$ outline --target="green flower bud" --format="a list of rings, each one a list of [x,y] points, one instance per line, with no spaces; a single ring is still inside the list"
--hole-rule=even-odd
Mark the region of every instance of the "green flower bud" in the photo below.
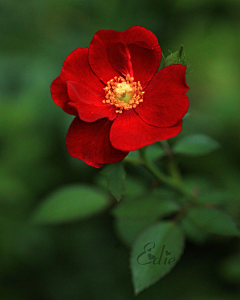
[[[184,49],[184,47],[185,46],[181,45],[179,50],[173,53],[172,53],[168,56],[165,58],[163,55],[164,61],[164,66],[162,67],[166,67],[170,65],[177,64],[181,64],[187,66],[189,66]]]

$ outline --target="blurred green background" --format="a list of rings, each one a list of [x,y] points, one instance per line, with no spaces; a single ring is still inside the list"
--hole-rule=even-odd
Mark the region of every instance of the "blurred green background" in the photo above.
[[[50,84],[60,73],[64,59],[75,49],[88,47],[95,32],[102,29],[125,30],[134,25],[141,25],[152,31],[158,38],[163,54],[168,55],[168,49],[174,52],[183,44],[191,66],[187,79],[189,87],[190,115],[184,122],[183,130],[177,138],[190,133],[206,133],[220,142],[222,149],[204,158],[189,158],[179,159],[179,164],[184,174],[190,178],[200,174],[214,180],[215,185],[225,188],[231,197],[226,208],[240,224],[239,186],[240,112],[240,55],[240,0],[142,0],[40,0],[0,0],[0,106],[0,258],[0,276],[1,280],[0,299],[5,300],[39,299],[43,300],[90,299],[134,299],[129,263],[129,249],[121,243],[114,231],[114,220],[108,213],[75,223],[58,226],[37,226],[31,223],[31,215],[44,197],[57,188],[68,183],[84,182],[90,184],[98,182],[97,176],[99,171],[69,156],[65,148],[65,137],[72,118],[55,105],[50,96]],[[239,241],[224,239],[197,246],[189,240],[182,259],[168,276],[152,287],[138,296],[139,299],[239,299],[240,273]],[[129,168],[132,177],[137,177],[138,169]]]

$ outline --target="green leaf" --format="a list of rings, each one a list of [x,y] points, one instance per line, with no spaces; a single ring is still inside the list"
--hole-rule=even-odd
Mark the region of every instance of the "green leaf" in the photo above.
[[[195,134],[197,135],[193,135],[185,136],[174,145],[173,149],[175,153],[188,155],[193,156],[197,156],[206,155],[210,153],[220,147],[219,143],[211,138],[202,134]]]
[[[130,151],[126,157],[137,158],[139,158],[139,151],[137,150],[133,151]]]
[[[227,236],[239,236],[239,231],[235,223],[232,218],[228,215],[221,211],[216,209],[200,208],[192,208],[188,213],[187,215],[196,225],[210,233],[222,235]]]
[[[205,242],[210,234],[200,228],[190,219],[186,216],[184,216],[181,220],[181,225],[188,239],[192,241],[197,244],[201,244]]]
[[[145,217],[162,217],[176,212],[180,209],[179,205],[172,201],[167,199],[162,199],[154,195],[148,195],[133,199],[126,199],[114,208],[112,212],[115,216],[122,217],[136,217],[140,218]]]
[[[197,197],[196,201],[199,203],[204,204],[209,204],[220,205],[230,200],[231,198],[231,194],[225,190],[221,189],[220,188],[215,186],[214,182],[212,182],[212,178],[206,177],[199,177],[192,174],[191,177],[185,177],[184,182],[185,185],[188,190],[198,196]]]
[[[197,200],[199,202],[197,203],[208,204],[220,205],[227,202],[227,200],[229,200],[231,196],[225,191],[216,190],[214,191],[209,191],[209,193],[204,193],[200,194],[200,195]]]
[[[146,186],[146,182],[140,178],[132,176],[128,174],[126,179],[125,186],[125,196],[139,196],[145,193],[146,193],[147,189]]]
[[[84,185],[73,185],[69,186],[66,186],[59,189],[45,199],[38,208],[33,217],[33,220],[38,223],[46,223],[50,224],[66,222],[76,220],[90,216],[108,207],[109,203],[107,195],[100,190],[93,187],[88,186]]]
[[[187,112],[182,119],[184,120],[190,117],[191,115],[191,113],[189,112]]]
[[[161,278],[165,276],[176,264],[183,252],[184,244],[184,236],[181,230],[177,227],[175,223],[169,222],[160,222],[162,223],[157,223],[152,226],[139,235],[134,244],[132,249],[130,263],[135,293],[136,295],[151,285],[155,283]]]
[[[103,172],[102,170],[102,175],[106,177],[109,191],[110,191],[113,196],[119,201],[124,194],[125,192],[125,185],[126,173],[125,171],[123,162],[119,162],[119,163],[110,164],[104,167]]]
[[[139,234],[145,229],[157,221],[156,217],[136,218],[127,218],[119,217],[115,219],[114,225],[118,236],[126,246],[131,246],[134,241]]]

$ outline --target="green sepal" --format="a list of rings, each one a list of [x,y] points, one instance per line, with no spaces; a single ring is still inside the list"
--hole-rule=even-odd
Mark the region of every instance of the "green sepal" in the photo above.
[[[181,45],[179,50],[173,53],[172,53],[168,56],[165,58],[163,55],[164,61],[163,67],[166,67],[170,65],[177,64],[181,64],[187,67],[189,66],[188,60],[187,60],[183,45]]]

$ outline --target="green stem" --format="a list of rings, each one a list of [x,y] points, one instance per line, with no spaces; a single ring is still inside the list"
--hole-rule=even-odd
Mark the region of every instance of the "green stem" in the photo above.
[[[151,163],[153,162],[147,158],[146,153],[146,147],[139,149],[141,158],[142,158],[143,164],[149,172],[153,175],[161,182],[174,189],[184,195],[193,200],[194,196],[184,187],[180,181],[175,178],[168,176],[163,173],[157,168],[155,164]]]
[[[171,149],[167,140],[164,140],[159,143],[162,145],[162,146],[168,159],[168,166],[170,175],[177,180],[177,181],[182,182],[182,176],[174,160],[172,149]]]

